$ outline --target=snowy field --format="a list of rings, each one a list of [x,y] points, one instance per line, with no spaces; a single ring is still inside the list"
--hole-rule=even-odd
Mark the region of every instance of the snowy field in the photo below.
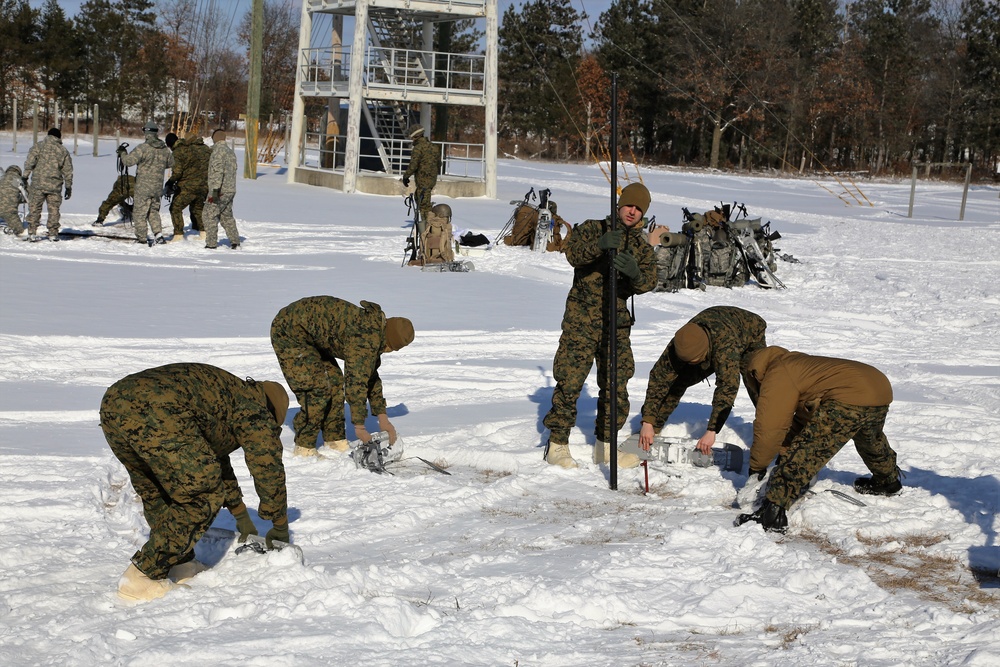
[[[833,180],[782,179],[643,169],[657,221],[679,230],[682,206],[699,212],[721,202],[741,202],[783,234],[777,247],[802,263],[778,263],[785,292],[745,288],[646,294],[635,299],[636,375],[629,384],[632,406],[621,440],[637,427],[648,373],[674,331],[704,307],[722,304],[746,307],[768,320],[767,341],[797,351],[862,360],[884,370],[896,392],[885,429],[906,477],[901,495],[850,504],[829,490],[858,498],[850,485],[866,469],[850,444],[837,455],[790,514],[788,535],[764,534],[756,523],[734,528],[734,498],[746,475],[699,468],[651,464],[646,496],[641,469],[619,470],[617,492],[609,489],[609,469],[590,463],[597,384],[591,375],[570,446],[581,468],[568,471],[542,462],[543,418],[551,403],[551,364],[572,272],[563,256],[501,246],[476,259],[474,273],[433,273],[400,266],[409,222],[401,199],[287,184],[281,170],[263,167],[258,181],[239,181],[235,210],[244,244],[207,251],[197,239],[151,248],[95,238],[31,244],[0,234],[0,665],[363,665],[604,666],[999,665],[1000,661],[1000,473],[1000,201],[996,185],[971,188],[964,222],[958,222],[960,185],[921,182],[913,219],[906,218],[909,182],[858,183],[872,205],[858,204]],[[136,607],[115,597],[116,581],[147,534],[137,497],[101,435],[97,411],[104,389],[126,374],[170,362],[210,362],[241,376],[283,381],[268,339],[270,321],[281,306],[316,293],[379,303],[388,315],[410,317],[418,331],[413,345],[383,358],[382,373],[390,416],[404,441],[406,456],[434,460],[453,474],[441,476],[409,457],[396,477],[357,470],[351,461],[291,458],[293,402],[284,430],[292,538],[305,552],[304,566],[284,553],[238,555],[198,548],[216,566],[165,598]],[[550,188],[562,216],[575,224],[609,209],[608,183],[597,166],[501,161],[498,199],[452,200],[455,227],[496,236],[528,188]],[[116,175],[113,139],[106,140],[97,159],[81,141],[73,197],[63,205],[63,227],[87,230]],[[664,433],[699,436],[709,413],[713,387],[706,383],[689,391]],[[750,446],[753,407],[742,389],[720,441]],[[22,133],[15,153],[10,134],[0,135],[0,166],[23,163],[31,138]],[[253,486],[238,455],[232,458],[260,533]],[[234,527],[223,510],[215,526]]]

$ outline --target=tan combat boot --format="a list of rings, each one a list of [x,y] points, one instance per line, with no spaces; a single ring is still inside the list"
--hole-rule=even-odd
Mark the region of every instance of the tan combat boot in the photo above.
[[[180,584],[190,580],[198,574],[208,569],[209,566],[195,559],[190,561],[173,566],[170,570],[168,575],[169,579],[176,583]]]
[[[118,596],[123,599],[137,601],[148,601],[162,597],[171,590],[179,586],[168,579],[153,580],[139,570],[134,564],[131,564],[119,579]]]
[[[572,457],[569,448],[568,444],[555,443],[550,441],[548,445],[545,460],[552,465],[556,465],[568,469],[578,468],[578,465]]]
[[[350,444],[346,439],[342,439],[326,443],[324,446],[316,450],[317,454],[322,457],[336,457],[350,450]]]
[[[317,456],[317,449],[314,447],[303,447],[295,444],[293,451],[293,456],[298,457],[313,457]]]
[[[610,462],[610,443],[605,442],[598,440],[595,445],[593,452],[593,462],[596,464],[604,464]],[[617,452],[618,460],[618,468],[632,468],[636,467],[640,464],[641,460],[637,455],[630,453],[619,451]]]

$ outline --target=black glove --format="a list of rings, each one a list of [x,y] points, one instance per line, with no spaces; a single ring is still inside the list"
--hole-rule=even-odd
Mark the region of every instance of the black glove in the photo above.
[[[259,534],[244,504],[241,512],[234,512],[233,515],[236,521],[236,528],[240,535],[239,540],[240,543],[245,543],[249,535],[257,535]]]
[[[68,185],[65,189],[65,193],[64,198],[65,200],[69,200],[71,198],[72,192],[72,187]]]
[[[749,470],[749,477],[748,481],[755,477],[759,481],[763,480],[767,472],[767,468],[760,470]]]
[[[617,249],[621,243],[623,233],[622,230],[612,230],[604,233],[598,240],[598,247],[603,250],[607,250],[613,248]]]
[[[127,153],[127,149],[123,146],[119,146],[116,150],[116,154],[120,156]]]
[[[410,182],[409,176],[405,176],[402,178],[402,182],[405,188],[409,186],[409,180]]]
[[[289,530],[287,516],[276,521],[271,529],[267,533],[265,537],[266,544],[268,549],[274,548],[272,542],[276,540],[282,542],[289,543]]]
[[[219,198],[219,189],[211,189],[208,195],[207,202],[209,203],[213,203],[215,199]]]
[[[634,281],[640,276],[640,269],[636,259],[631,254],[623,252],[616,255],[613,262],[616,269],[625,276]]]

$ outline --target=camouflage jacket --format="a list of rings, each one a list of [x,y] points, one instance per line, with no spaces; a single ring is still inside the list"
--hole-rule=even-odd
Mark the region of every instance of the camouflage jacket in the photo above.
[[[416,176],[417,184],[426,187],[431,187],[435,184],[440,168],[440,149],[425,137],[421,136],[414,140],[409,162],[404,177]]]
[[[171,178],[179,184],[182,189],[194,192],[207,192],[208,170],[212,149],[206,145],[200,136],[188,139],[179,139],[174,145],[173,153],[174,163]]]
[[[386,412],[386,403],[378,370],[385,345],[386,317],[378,304],[362,301],[360,307],[341,299],[329,296],[314,296],[301,299],[285,307],[279,315],[285,320],[284,326],[292,325],[302,333],[303,342],[317,349],[324,357],[342,359],[344,363],[345,398],[350,407],[352,420],[356,424],[363,424],[367,416],[366,400],[375,416]]]
[[[166,169],[172,168],[174,164],[173,154],[163,141],[151,135],[146,141],[135,148],[132,152],[122,156],[122,163],[127,167],[136,166],[136,176],[135,197],[139,199],[151,196],[158,196],[162,193]]]
[[[759,395],[753,429],[753,443],[751,448],[750,469],[763,471],[780,451],[790,430],[797,433],[807,424],[822,401],[832,400],[849,405],[871,407],[889,406],[893,399],[891,384],[884,374],[872,366],[856,361],[808,355],[773,346],[755,352],[749,359],[749,382],[759,385]]]
[[[574,268],[573,284],[567,297],[567,302],[574,300],[582,303],[587,308],[606,316],[605,299],[605,284],[608,273],[607,253],[598,247],[598,240],[609,228],[610,218],[588,220],[576,226],[565,242],[563,248],[567,259]],[[628,309],[628,299],[632,296],[650,291],[656,285],[657,271],[655,255],[640,228],[627,228],[619,222],[619,227],[623,232],[620,253],[630,253],[636,260],[640,269],[640,275],[634,283],[628,278],[619,274],[617,282],[618,327],[630,326],[633,321]]]
[[[22,173],[20,167],[13,165],[6,169],[0,182],[0,213],[7,211],[16,211],[23,199],[21,195],[20,186],[22,179]]]
[[[736,307],[716,306],[704,310],[689,321],[704,328],[708,336],[710,348],[706,360],[699,364],[689,364],[682,361],[675,354],[672,340],[653,367],[649,377],[646,399],[642,409],[642,421],[652,424],[657,429],[661,428],[680,401],[687,388],[705,380],[714,373],[716,377],[716,388],[713,396],[712,407],[706,430],[718,432],[728,418],[740,386],[741,369],[745,368],[751,352],[766,346],[765,336],[766,322],[756,314]],[[748,386],[748,392],[754,399],[757,393]]]
[[[273,520],[287,514],[287,496],[285,474],[282,461],[281,429],[267,408],[267,400],[262,386],[250,379],[244,380],[217,367],[198,363],[176,363],[142,371],[125,377],[117,382],[109,389],[105,399],[116,392],[121,398],[148,402],[149,413],[134,416],[143,421],[158,420],[160,429],[170,432],[178,421],[193,422],[207,445],[215,454],[221,467],[225,493],[225,506],[232,508],[242,503],[242,493],[228,456],[241,447],[259,499],[259,516],[265,520]],[[199,443],[178,443],[177,455],[183,458],[185,445],[192,446]]]
[[[208,190],[219,190],[220,194],[227,195],[236,195],[236,180],[237,162],[235,154],[231,147],[225,142],[220,142],[212,145],[208,170]]]
[[[73,165],[71,156],[62,143],[61,139],[52,135],[47,135],[43,140],[35,144],[29,151],[24,167],[24,178],[31,176],[31,188],[44,193],[61,193],[64,186],[71,189],[73,181]]]

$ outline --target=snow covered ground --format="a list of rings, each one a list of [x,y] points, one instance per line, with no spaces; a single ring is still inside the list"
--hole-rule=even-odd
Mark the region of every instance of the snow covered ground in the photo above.
[[[781,232],[780,250],[802,261],[778,265],[787,291],[718,288],[638,296],[633,341],[637,366],[627,433],[636,428],[649,370],[676,329],[705,306],[727,304],[748,308],[768,320],[768,342],[804,352],[862,360],[886,372],[896,392],[886,429],[906,476],[902,495],[850,504],[828,490],[857,498],[850,484],[866,470],[851,446],[842,449],[791,513],[788,536],[765,535],[756,524],[733,528],[735,494],[747,477],[714,469],[651,465],[646,496],[641,469],[619,470],[619,490],[609,490],[608,469],[590,463],[597,378],[587,383],[570,446],[581,467],[570,472],[542,462],[543,427],[552,389],[551,364],[572,272],[562,256],[502,246],[474,259],[475,272],[443,274],[400,267],[409,226],[403,200],[287,184],[280,170],[263,167],[258,181],[240,181],[236,207],[243,248],[208,251],[195,239],[156,248],[92,239],[30,244],[0,234],[0,663],[7,665],[819,665],[1000,665],[1000,519],[1000,476],[995,458],[1000,435],[1000,206],[997,186],[973,186],[963,223],[957,222],[962,189],[954,184],[920,183],[914,218],[906,218],[909,182],[858,183],[873,206],[857,203],[835,182],[642,169],[658,221],[679,229],[682,206],[701,211],[721,202],[742,202]],[[116,599],[115,583],[146,534],[138,500],[98,428],[98,405],[105,388],[127,373],[174,361],[213,363],[238,375],[283,380],[267,336],[273,314],[293,300],[316,293],[376,301],[389,314],[410,317],[418,333],[412,346],[384,358],[382,369],[390,415],[405,443],[405,454],[439,462],[453,474],[427,473],[414,458],[398,476],[376,476],[349,461],[286,458],[292,538],[305,551],[305,566],[283,553],[234,555],[199,545],[199,555],[217,565],[161,600],[134,607]],[[606,214],[608,185],[598,167],[502,161],[498,199],[451,200],[456,228],[496,236],[528,188],[551,188],[561,215],[573,223]],[[112,139],[95,159],[81,141],[73,199],[63,205],[63,227],[87,230],[116,175]],[[706,384],[689,391],[665,432],[701,435],[714,388]],[[742,389],[721,440],[749,447],[754,411]],[[10,134],[0,135],[0,165],[22,164],[30,141],[22,134],[13,153]],[[233,456],[250,508],[257,506],[252,484],[238,456]],[[293,433],[287,425],[282,438],[290,453]],[[234,526],[225,510],[215,525]]]

